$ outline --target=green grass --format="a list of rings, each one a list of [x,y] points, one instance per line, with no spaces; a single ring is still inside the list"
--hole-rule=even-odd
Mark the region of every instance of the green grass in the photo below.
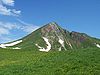
[[[0,75],[100,75],[100,49],[94,49],[90,48],[92,49],[75,50],[64,51],[60,52],[56,51],[51,51],[47,53],[43,52],[40,52],[32,50],[12,50],[0,49]]]

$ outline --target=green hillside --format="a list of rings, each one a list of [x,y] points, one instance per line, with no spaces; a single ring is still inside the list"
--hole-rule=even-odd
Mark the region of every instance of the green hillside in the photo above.
[[[38,29],[30,34],[22,38],[15,41],[3,44],[0,44],[0,75],[100,75],[100,39],[94,38],[84,33],[74,32],[76,31],[69,32],[69,31],[62,28],[56,23],[55,22],[51,22]]]
[[[31,49],[39,51],[47,51],[47,52],[51,50],[60,50],[58,51],[65,50],[70,50],[79,49],[92,48],[90,47],[94,48],[98,48],[96,47],[100,48],[100,40],[96,38],[91,37],[88,35],[84,33],[74,32],[76,31],[69,32],[69,31],[62,28],[56,23],[54,22],[50,22],[52,23],[49,23],[45,25],[42,27],[41,27],[35,31],[24,37],[18,40],[11,42],[7,43],[7,45],[5,44],[0,44],[1,49],[2,48],[11,49],[15,48],[13,49],[17,48],[15,49],[26,49],[31,50]],[[15,42],[16,44],[16,41],[19,43],[12,46],[8,46],[14,44]]]
[[[36,51],[32,49],[33,50],[16,50],[0,49],[0,75],[100,75],[100,49],[94,48],[87,48],[89,49],[76,50],[60,51],[62,52],[57,51],[53,51],[51,50],[50,52],[46,53],[47,52],[42,52]]]

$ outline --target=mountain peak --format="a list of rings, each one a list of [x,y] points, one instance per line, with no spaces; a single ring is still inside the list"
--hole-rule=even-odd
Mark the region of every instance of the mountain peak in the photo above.
[[[58,28],[58,26],[57,22],[50,22],[44,26],[57,26]]]
[[[7,48],[20,49],[33,49],[41,51],[46,51],[48,52],[50,50],[60,50],[58,51],[65,50],[78,49],[92,47],[100,47],[100,41],[97,41],[99,40],[91,37],[88,37],[88,36],[82,33],[76,32],[71,32],[67,31],[59,26],[56,22],[51,22],[49,23],[44,26],[33,32],[27,36],[23,38],[22,38],[20,43],[16,44],[16,42],[8,44],[2,44],[0,45],[2,48],[6,48],[7,46]],[[8,46],[11,45],[14,44],[14,46]],[[16,41],[18,42],[21,40]]]
[[[51,22],[47,24],[41,28],[41,32],[44,33],[49,34],[47,33],[54,32],[58,31],[60,26],[57,26],[59,25],[55,22]]]
[[[58,24],[55,22],[51,22],[47,24],[56,25]]]

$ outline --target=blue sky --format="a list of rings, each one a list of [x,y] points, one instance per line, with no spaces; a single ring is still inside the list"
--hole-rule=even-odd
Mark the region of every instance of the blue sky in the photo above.
[[[30,33],[36,29],[42,26],[47,23],[54,21],[56,22],[62,27],[70,31],[76,31],[86,33],[91,36],[95,37],[100,38],[100,0],[0,0],[0,43],[2,43],[18,39],[25,36],[26,35]]]

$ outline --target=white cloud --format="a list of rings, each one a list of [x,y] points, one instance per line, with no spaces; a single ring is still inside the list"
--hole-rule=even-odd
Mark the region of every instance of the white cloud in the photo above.
[[[21,11],[20,10],[16,11],[15,9],[12,9],[13,14],[18,15],[20,15]]]
[[[5,22],[0,22],[0,35],[5,34],[11,33],[10,32],[10,31],[15,29],[20,30],[24,32],[30,33],[35,30],[39,28],[40,27],[35,25],[29,24],[24,24],[20,23],[22,24],[17,23],[13,23]]]
[[[33,32],[34,31],[40,27],[35,25],[29,24],[19,19],[17,19],[21,24],[22,25],[24,26],[21,26],[21,29],[26,32],[29,33]]]
[[[38,26],[26,25],[27,26],[23,26],[21,29],[25,32],[30,33],[34,31],[39,28]]]
[[[7,34],[11,33],[9,31],[9,30],[6,29],[2,27],[0,27],[0,35]]]
[[[14,0],[0,0],[0,14],[3,15],[15,16],[19,16],[21,13],[21,11],[19,10],[7,8],[7,6],[9,6],[13,7],[14,5]]]
[[[4,22],[0,22],[0,27],[2,27],[9,30],[16,29],[17,29],[21,26],[19,26],[15,23]]]
[[[6,5],[10,6],[14,6],[14,0],[2,0],[2,2]]]
[[[1,41],[5,42],[10,41],[16,39],[17,38],[12,36],[13,34],[14,36],[14,33],[12,33],[13,30],[18,31],[16,30],[23,31],[20,33],[26,33],[24,34],[28,33],[27,34],[32,32],[38,28],[40,27],[35,25],[29,24],[25,23],[27,24],[23,23],[25,24],[20,23],[16,23],[4,22],[0,22],[0,42],[3,42]],[[11,36],[10,39],[8,36],[10,35]],[[11,38],[11,37],[13,37],[13,39]],[[20,35],[19,34],[19,36],[20,36]]]
[[[12,14],[10,9],[8,9],[5,7],[1,5],[0,6],[0,14],[5,15],[11,15]]]
[[[4,22],[0,22],[0,35],[10,34],[10,30],[18,28],[18,26],[16,24],[7,22],[8,23]]]
[[[5,42],[11,42],[9,41],[16,40],[8,37],[0,36],[0,42],[4,43]]]

